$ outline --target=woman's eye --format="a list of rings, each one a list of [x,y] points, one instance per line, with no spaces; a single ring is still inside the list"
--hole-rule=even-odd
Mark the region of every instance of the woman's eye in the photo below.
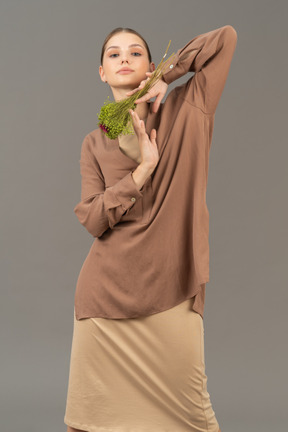
[[[133,52],[132,55],[136,54],[136,56],[141,56],[142,54],[138,52]],[[112,54],[108,57],[112,57],[120,55],[116,53],[115,53],[113,54]]]

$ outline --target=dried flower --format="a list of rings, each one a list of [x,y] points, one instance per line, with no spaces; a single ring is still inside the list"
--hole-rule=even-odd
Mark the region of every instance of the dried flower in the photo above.
[[[146,83],[144,87],[129,97],[119,101],[110,102],[109,95],[98,114],[98,125],[104,133],[111,139],[115,139],[120,135],[134,134],[134,132],[132,120],[129,111],[130,109],[135,110],[136,106],[135,101],[145,95],[149,90],[161,77],[169,65],[169,61],[174,54],[174,52],[165,62],[163,61],[167,54],[171,41],[170,40],[165,53],[161,61]]]

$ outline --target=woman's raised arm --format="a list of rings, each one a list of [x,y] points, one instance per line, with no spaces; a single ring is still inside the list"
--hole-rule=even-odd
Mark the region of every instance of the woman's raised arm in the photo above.
[[[227,25],[195,37],[182,48],[178,50],[172,58],[170,67],[162,76],[163,81],[169,84],[189,72],[195,72],[194,76],[189,79],[187,83],[182,85],[181,92],[181,96],[207,113],[214,113],[220,99],[228,74],[233,55],[237,41],[237,32],[231,25]]]

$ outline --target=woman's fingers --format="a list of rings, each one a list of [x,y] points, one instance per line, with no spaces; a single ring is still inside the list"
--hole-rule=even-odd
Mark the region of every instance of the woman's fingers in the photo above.
[[[143,133],[145,134],[146,133],[144,121],[140,119],[137,113],[130,109],[129,112],[130,113],[132,118],[133,124],[134,129],[137,135]]]
[[[150,138],[146,132],[145,125],[144,121],[140,119],[137,113],[130,109],[129,112],[133,120],[133,124],[135,132],[137,136],[140,147],[142,161],[146,160],[145,161],[152,165],[156,164],[159,160],[159,156],[158,149],[156,141],[156,129],[152,129],[150,133]]]
[[[150,134],[150,139],[152,143],[153,141],[153,144],[156,144],[156,129],[152,129],[151,133]]]
[[[135,102],[136,104],[141,103],[147,101],[151,99],[151,97],[153,97],[150,92],[149,90],[145,95],[140,98],[138,98]]]
[[[148,72],[145,73],[150,75],[148,76],[146,80],[142,80],[140,84],[137,88],[130,91],[126,93],[126,95],[130,95],[129,96],[135,93],[144,87],[149,79],[150,79],[150,76],[152,73]]]
[[[160,93],[159,93],[155,100],[153,104],[152,110],[155,114],[157,112],[160,106],[161,100],[163,99],[164,95]]]
[[[132,95],[141,89],[142,87],[139,85],[140,86],[126,93],[126,95],[130,95],[128,96]]]
[[[131,95],[135,93],[137,90],[138,92],[138,88],[135,89],[130,91],[125,94],[127,95]]]

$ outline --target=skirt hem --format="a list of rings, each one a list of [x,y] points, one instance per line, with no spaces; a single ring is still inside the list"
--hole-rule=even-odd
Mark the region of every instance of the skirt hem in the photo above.
[[[119,428],[115,429],[113,426],[113,429],[104,427],[98,427],[90,426],[75,422],[68,420],[65,416],[64,420],[64,424],[70,427],[77,429],[82,430],[86,432],[151,432],[151,428],[147,429],[141,429],[141,430],[137,428],[137,431],[133,428],[133,431],[131,428],[130,430],[126,428]],[[159,426],[157,426],[157,432],[175,432],[175,429],[163,429],[163,431],[159,431]],[[214,432],[218,432],[219,429],[218,429]]]

